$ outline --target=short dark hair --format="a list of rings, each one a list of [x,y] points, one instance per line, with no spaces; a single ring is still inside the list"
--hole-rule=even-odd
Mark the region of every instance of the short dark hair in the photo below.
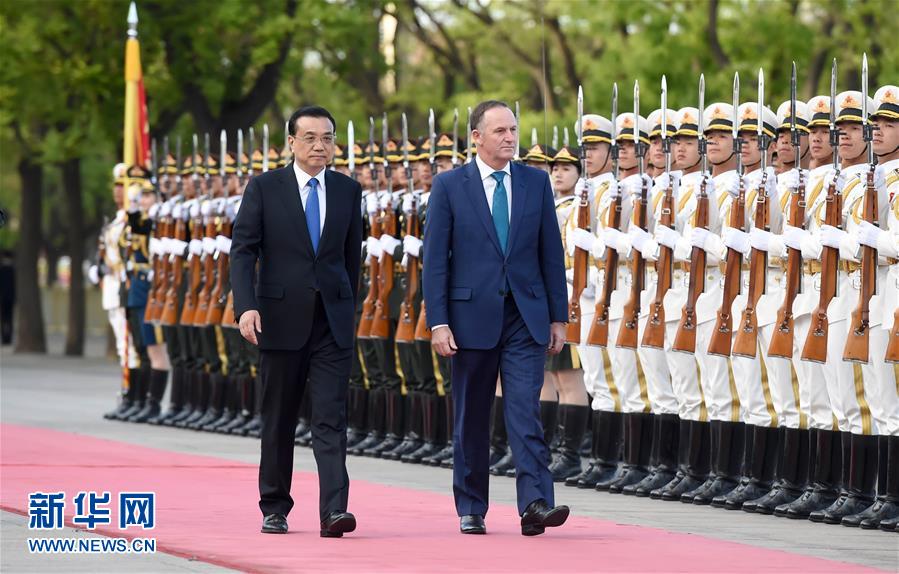
[[[470,126],[472,130],[478,129],[478,125],[482,122],[483,117],[488,110],[500,107],[504,107],[511,111],[511,108],[504,101],[498,100],[485,100],[487,101],[480,102],[472,111],[470,119]]]
[[[336,131],[336,122],[330,112],[324,108],[319,106],[303,106],[294,111],[290,117],[288,124],[288,131],[291,136],[295,135],[297,120],[302,117],[311,117],[326,118],[330,120],[333,129]]]

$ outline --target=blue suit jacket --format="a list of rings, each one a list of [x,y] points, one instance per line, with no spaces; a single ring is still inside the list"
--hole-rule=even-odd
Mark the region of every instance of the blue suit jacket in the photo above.
[[[549,178],[545,172],[518,164],[511,164],[512,206],[509,236],[505,253],[501,250],[476,161],[462,167],[439,175],[434,180],[428,204],[424,240],[423,271],[423,290],[429,327],[448,324],[460,349],[491,349],[499,343],[503,325],[504,295],[508,287],[534,340],[543,346],[549,343],[550,322],[565,322],[567,318],[567,296],[563,248]]]

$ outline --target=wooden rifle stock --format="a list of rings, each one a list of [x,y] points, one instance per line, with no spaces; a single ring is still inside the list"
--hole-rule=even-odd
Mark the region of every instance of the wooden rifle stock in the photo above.
[[[572,294],[569,301],[568,312],[568,321],[566,339],[568,343],[577,344],[581,343],[581,320],[582,310],[580,304],[580,298],[586,287],[589,260],[588,252],[576,246],[573,261],[573,275]],[[589,193],[589,184],[585,181],[579,200],[577,208],[577,227],[589,231],[590,216]]]
[[[414,335],[415,340],[430,342],[431,340],[431,330],[427,327],[426,310],[425,302],[422,302],[420,311]]]
[[[394,262],[393,255],[385,252],[382,256],[382,260],[379,267],[378,282],[378,296],[375,302],[375,312],[371,327],[371,338],[386,339],[390,336],[390,319],[389,298],[394,285]],[[397,225],[395,212],[391,202],[383,212],[382,217],[382,233],[392,236],[396,235]]]
[[[192,321],[195,326],[205,326],[210,306],[211,293],[216,281],[215,275],[216,265],[214,254],[205,252],[205,244],[202,259],[202,286],[198,294],[196,309]],[[205,225],[204,239],[214,240],[216,236],[216,223],[217,215],[210,213],[207,217]]]
[[[665,322],[664,299],[672,284],[673,268],[673,251],[669,246],[659,245],[659,255],[656,264],[656,270],[658,281],[654,299],[651,304],[650,315],[646,325],[641,343],[642,346],[663,349],[665,338]],[[670,184],[670,177],[669,184],[663,197],[660,224],[674,229],[674,207],[673,188]]]
[[[838,278],[839,253],[836,248],[824,246],[821,255],[822,267],[821,271],[819,303],[812,315],[812,323],[806,338],[801,356],[802,360],[822,363],[826,362],[829,326],[827,314],[828,305],[836,295]],[[840,228],[842,220],[842,195],[837,191],[834,177],[829,187],[826,203],[825,224]]]
[[[723,287],[722,303],[717,313],[716,323],[712,334],[707,352],[713,355],[730,356],[733,332],[732,328],[733,324],[732,309],[733,301],[740,290],[742,279],[742,254],[734,249],[728,248],[725,267],[725,275]],[[730,226],[743,232],[745,217],[745,191],[742,177],[740,177],[739,192],[736,201],[731,210]]]
[[[758,323],[756,309],[761,296],[765,289],[767,272],[767,252],[759,250],[752,249],[750,257],[749,283],[747,297],[747,304],[744,310],[741,322],[741,326],[737,331],[733,343],[733,355],[755,358],[757,354],[758,338]],[[767,173],[763,172],[758,192],[754,220],[754,227],[768,231],[770,220],[770,201],[766,193]]]
[[[899,309],[898,307],[894,313],[893,325],[889,335],[888,344],[885,356],[885,361],[889,363],[899,363]]]
[[[180,319],[180,323],[185,326],[192,326],[197,306],[198,293],[201,286],[202,277],[201,258],[193,254],[188,254],[188,282]],[[201,240],[204,233],[204,227],[201,220],[199,218],[191,221],[191,240]]]
[[[777,314],[776,327],[773,332],[768,351],[769,356],[779,357],[789,359],[793,357],[794,329],[793,304],[799,292],[802,279],[802,258],[800,250],[789,248],[786,273],[784,301]],[[805,217],[805,186],[803,181],[800,186],[791,196],[789,225],[803,229]]]
[[[208,309],[206,320],[206,325],[221,325],[224,313],[227,302],[225,290],[225,286],[229,272],[229,254],[218,251],[215,256],[216,266],[216,282],[210,294]],[[231,234],[231,224],[224,212],[220,214],[220,227],[219,234],[230,238]]]
[[[369,290],[363,302],[363,307],[361,317],[357,331],[357,337],[362,338],[370,338],[372,325],[375,313],[375,303],[378,298],[379,269],[380,265],[378,258],[369,254]],[[381,235],[381,223],[379,214],[374,214],[370,216],[370,236],[378,240]]]
[[[168,261],[164,255],[154,254],[152,258],[153,280],[149,292],[144,318],[144,322],[149,323],[157,323],[158,321],[160,312],[164,304],[164,300],[168,276],[167,271]],[[168,223],[160,218],[155,230],[155,233],[161,238],[167,236],[168,230]]]
[[[170,262],[171,276],[168,283],[168,287],[165,296],[165,301],[163,310],[160,316],[160,324],[167,326],[174,326],[178,324],[178,296],[183,280],[183,254],[170,255]],[[173,238],[180,241],[184,241],[186,237],[186,222],[182,219],[178,219],[174,224]]]
[[[608,346],[609,310],[612,295],[617,285],[617,275],[619,256],[617,251],[607,247],[604,268],[603,289],[595,307],[595,318],[588,336],[587,345],[604,347]],[[607,227],[618,229],[620,225],[622,206],[622,201],[620,191],[616,196],[612,207],[608,215]]]
[[[695,307],[699,296],[703,293],[705,285],[706,259],[706,252],[702,248],[693,246],[691,253],[690,273],[687,298],[672,346],[672,350],[694,354],[695,350],[697,321]],[[706,193],[706,180],[704,175],[697,201],[695,227],[707,228],[709,219],[709,208],[708,197]]]
[[[849,333],[844,347],[843,360],[854,362],[869,363],[869,307],[871,297],[875,294],[878,259],[878,249],[863,244],[861,258],[861,280],[858,304],[855,310],[851,313]],[[875,165],[872,164],[867,174],[867,183],[864,201],[864,220],[874,225],[878,225],[878,218],[877,191],[874,184],[874,175]]]
[[[407,255],[406,276],[406,289],[405,296],[400,308],[399,320],[395,340],[399,342],[410,343],[414,341],[417,324],[414,302],[419,288],[419,258]],[[415,237],[419,237],[419,221],[417,211],[417,202],[413,199],[412,206],[412,212],[406,215],[406,234]]]
[[[633,260],[631,264],[632,281],[630,294],[623,311],[623,318],[617,341],[616,346],[622,348],[636,349],[638,342],[638,328],[640,312],[641,295],[645,285],[645,271],[646,263],[640,251],[633,249],[632,254]],[[641,195],[636,207],[633,222],[645,231],[647,226],[647,197],[648,191],[644,180],[642,184]]]

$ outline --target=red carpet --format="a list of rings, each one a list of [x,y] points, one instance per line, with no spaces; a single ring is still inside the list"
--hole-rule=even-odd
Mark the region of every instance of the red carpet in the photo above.
[[[0,508],[27,515],[29,491],[63,491],[67,493],[66,518],[70,521],[75,509],[71,499],[78,490],[119,492],[148,490],[157,492],[155,530],[129,529],[123,533],[116,528],[115,504],[112,525],[96,529],[100,534],[156,537],[157,550],[249,572],[454,572],[467,571],[508,572],[636,572],[659,571],[706,572],[874,572],[863,567],[702,537],[573,516],[565,527],[532,539],[520,536],[514,507],[492,505],[487,536],[475,537],[458,535],[447,474],[447,495],[353,480],[349,506],[359,519],[359,530],[341,540],[319,539],[317,521],[317,483],[314,473],[296,472],[293,491],[297,505],[289,518],[292,532],[285,536],[261,535],[258,530],[261,518],[257,505],[257,467],[210,457],[187,455],[69,433],[5,424],[0,426],[2,486]],[[406,469],[397,463],[398,473]]]

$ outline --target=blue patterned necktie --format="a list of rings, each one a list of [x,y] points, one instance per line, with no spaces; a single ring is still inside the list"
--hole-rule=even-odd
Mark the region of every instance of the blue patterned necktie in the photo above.
[[[492,217],[501,248],[505,252],[509,233],[508,200],[507,194],[504,183],[505,172],[497,171],[491,174],[496,181],[496,185],[493,196],[493,206]]]
[[[320,211],[319,200],[317,191],[318,183],[317,179],[313,178],[309,180],[308,186],[310,190],[306,205],[305,214],[307,226],[312,244],[313,250],[317,254],[321,231],[320,226]]]

